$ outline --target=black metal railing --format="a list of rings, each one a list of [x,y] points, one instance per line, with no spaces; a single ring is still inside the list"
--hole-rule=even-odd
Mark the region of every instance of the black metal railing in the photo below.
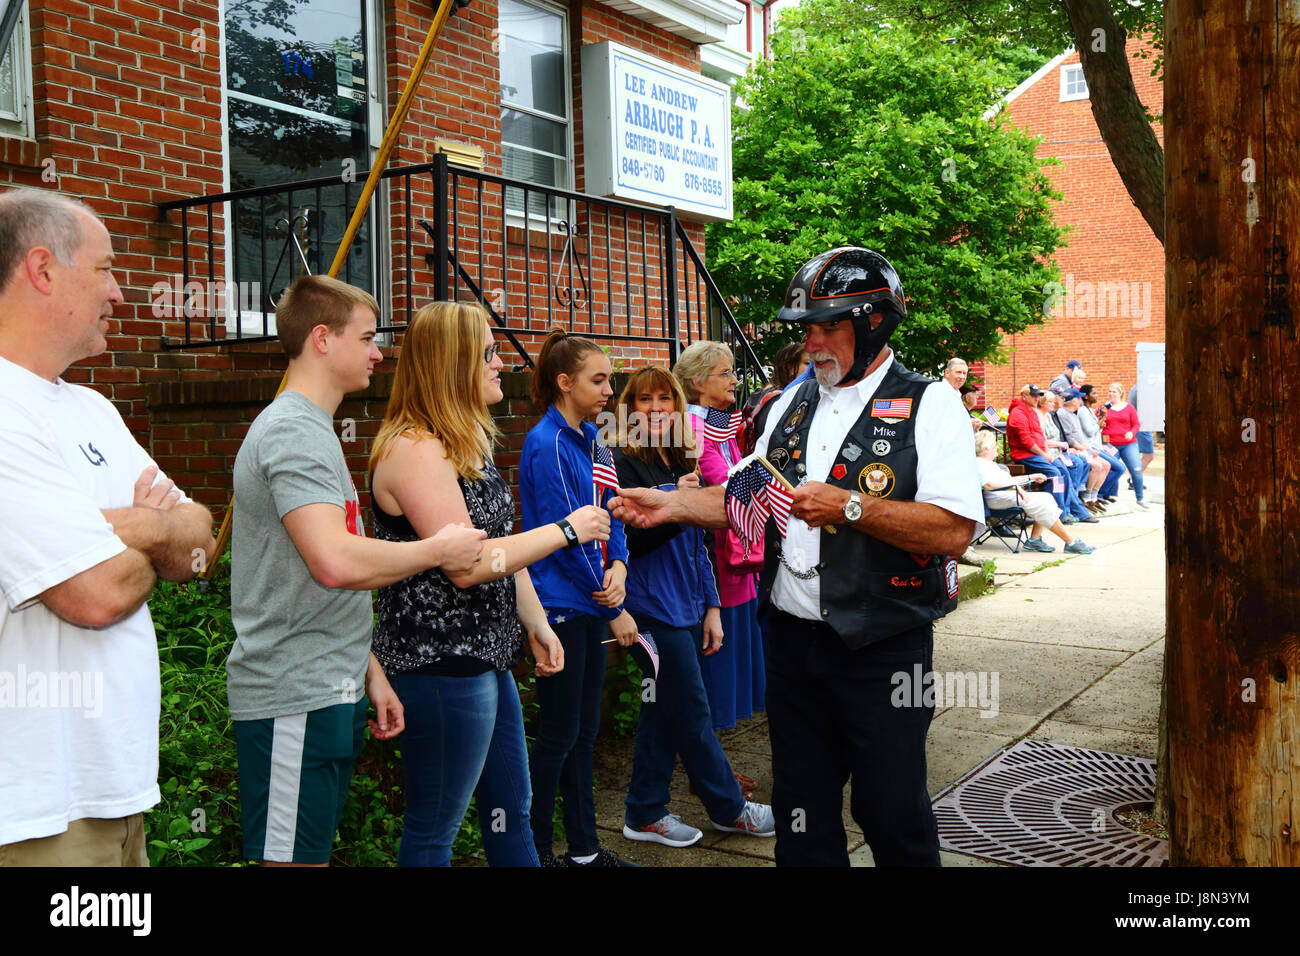
[[[674,210],[636,205],[452,166],[441,153],[430,163],[384,170],[367,225],[344,263],[340,279],[368,288],[381,304],[381,332],[401,332],[418,308],[430,301],[472,297],[487,306],[495,329],[510,341],[525,366],[532,367],[527,345],[554,326],[674,360],[684,346],[703,339],[723,340],[734,350],[741,399],[766,380],[765,371]],[[179,225],[176,287],[206,294],[177,296],[164,348],[185,349],[272,341],[275,301],[298,274],[328,270],[361,185],[329,177],[160,204],[159,219]],[[217,283],[225,283],[224,296],[212,293]]]

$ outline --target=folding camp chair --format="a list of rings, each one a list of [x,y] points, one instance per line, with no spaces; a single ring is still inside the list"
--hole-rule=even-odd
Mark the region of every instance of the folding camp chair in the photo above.
[[[980,544],[991,536],[996,536],[1012,553],[1019,553],[1022,544],[1029,538],[1029,530],[1032,524],[1025,511],[1019,504],[1009,507],[990,507],[988,494],[1015,489],[1016,485],[993,489],[982,489],[985,515],[985,529],[972,544]],[[1014,546],[1009,541],[1014,541]]]

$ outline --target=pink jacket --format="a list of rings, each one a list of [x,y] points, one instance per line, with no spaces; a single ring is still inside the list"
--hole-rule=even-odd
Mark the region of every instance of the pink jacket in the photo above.
[[[755,573],[735,575],[725,561],[728,547],[728,533],[724,530],[718,530],[714,533],[715,552],[718,557],[717,566],[717,584],[721,607],[728,608],[738,606],[756,598]],[[725,483],[729,468],[728,459],[724,456],[722,443],[704,440],[702,436],[703,420],[698,418],[694,423],[701,447],[700,468],[703,486],[721,485]],[[741,458],[738,442],[733,438],[727,444],[727,453],[732,464]]]

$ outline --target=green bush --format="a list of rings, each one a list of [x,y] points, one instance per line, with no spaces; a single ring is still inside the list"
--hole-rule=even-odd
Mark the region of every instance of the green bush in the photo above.
[[[160,582],[149,603],[158,641],[162,687],[159,750],[160,803],[145,816],[150,865],[242,865],[237,755],[227,698],[225,663],[235,638],[230,609],[229,554],[221,557],[211,584]],[[403,825],[401,737],[391,741],[368,740],[354,771],[330,863],[345,866],[395,866]],[[476,807],[472,801],[452,848],[454,857],[483,857]],[[518,681],[526,721],[533,723],[537,709],[531,671]]]

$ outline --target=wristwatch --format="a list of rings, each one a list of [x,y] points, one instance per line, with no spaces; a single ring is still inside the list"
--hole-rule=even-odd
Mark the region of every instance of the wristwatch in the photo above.
[[[555,524],[561,529],[565,536],[566,540],[565,548],[568,549],[579,545],[580,541],[578,534],[567,519],[562,519]]]
[[[843,513],[846,523],[853,523],[860,519],[862,515],[862,506],[860,494],[855,491],[851,491],[849,500],[843,508]]]

